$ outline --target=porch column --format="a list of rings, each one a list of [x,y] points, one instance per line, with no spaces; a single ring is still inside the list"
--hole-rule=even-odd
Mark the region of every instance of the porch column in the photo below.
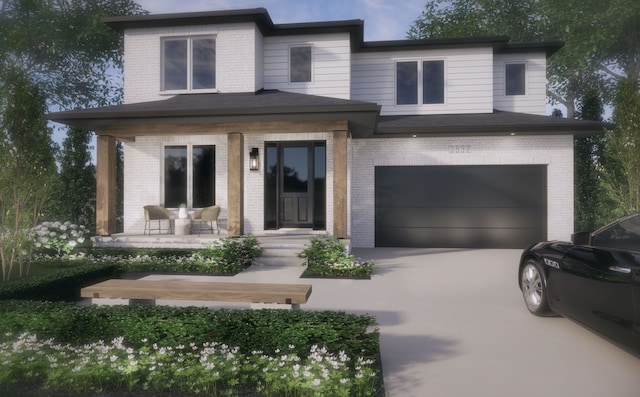
[[[107,236],[116,232],[116,140],[113,136],[97,135],[96,163],[96,234],[102,236]]]
[[[229,236],[240,236],[243,234],[244,202],[244,138],[243,133],[233,132],[228,134],[228,206],[227,227]]]
[[[347,141],[348,131],[334,131],[333,136],[333,209],[333,236],[339,238],[347,238],[347,191],[348,187],[347,182]]]

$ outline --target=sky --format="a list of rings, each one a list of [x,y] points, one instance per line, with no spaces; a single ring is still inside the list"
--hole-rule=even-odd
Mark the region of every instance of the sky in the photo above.
[[[306,22],[317,22],[359,19],[364,20],[364,41],[398,40],[405,39],[407,32],[412,24],[421,14],[427,0],[137,0],[136,2],[143,8],[153,14],[257,8],[261,7],[266,9],[275,24],[280,24]]]

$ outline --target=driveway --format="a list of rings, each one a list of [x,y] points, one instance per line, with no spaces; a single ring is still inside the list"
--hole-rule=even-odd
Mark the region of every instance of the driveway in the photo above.
[[[640,360],[566,318],[540,318],[530,315],[523,303],[517,284],[517,266],[521,250],[376,249],[354,249],[353,254],[377,262],[377,272],[371,281],[352,281],[319,280],[313,282],[314,291],[308,305],[309,309],[338,309],[369,313],[376,316],[380,325],[382,361],[386,389],[391,396],[465,397],[538,396],[597,396],[636,397],[640,395]]]
[[[300,259],[291,252],[284,254],[273,253],[261,258],[250,268],[232,278],[216,278],[225,281],[311,283],[314,290],[304,310],[337,310],[374,315],[380,325],[383,374],[388,395],[394,397],[537,397],[541,396],[586,397],[636,397],[640,395],[640,360],[577,324],[562,317],[539,318],[529,314],[523,302],[517,284],[517,266],[521,250],[468,250],[372,248],[351,250],[355,256],[376,261],[376,271],[371,280],[299,279],[303,270]]]

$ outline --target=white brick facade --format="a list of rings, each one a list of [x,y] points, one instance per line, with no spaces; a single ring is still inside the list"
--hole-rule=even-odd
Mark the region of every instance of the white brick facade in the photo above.
[[[427,166],[432,165],[497,165],[536,164],[547,165],[548,238],[568,240],[573,230],[573,136],[528,136],[441,138],[385,139],[361,139],[352,141],[351,188],[351,242],[354,247],[373,247],[375,240],[375,214],[374,191],[375,185],[374,174],[376,166],[411,165]],[[470,153],[451,153],[450,146],[465,145],[470,146]]]

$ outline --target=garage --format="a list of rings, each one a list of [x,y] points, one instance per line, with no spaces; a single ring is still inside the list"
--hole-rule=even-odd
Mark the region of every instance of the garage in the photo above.
[[[379,166],[375,168],[375,245],[381,247],[491,248],[523,248],[530,244],[547,238],[547,165],[474,165],[470,166]]]

